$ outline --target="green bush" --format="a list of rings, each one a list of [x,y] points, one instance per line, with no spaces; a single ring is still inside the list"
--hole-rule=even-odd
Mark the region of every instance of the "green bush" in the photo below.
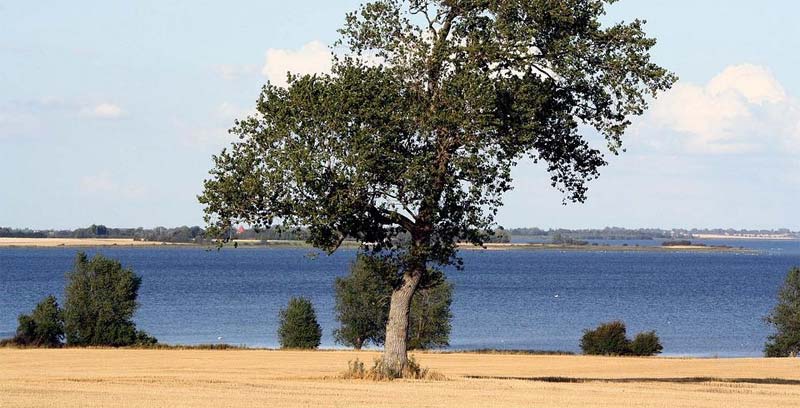
[[[279,341],[282,348],[289,348],[312,349],[319,347],[321,340],[322,333],[321,328],[317,321],[315,312],[311,301],[305,298],[292,298],[289,302],[286,309],[280,310],[280,325],[278,331]]]
[[[630,342],[626,337],[626,328],[624,323],[620,321],[615,321],[602,324],[594,330],[585,330],[580,345],[583,352],[590,355],[624,355],[629,354],[630,346]]]
[[[335,306],[336,318],[340,323],[340,327],[334,330],[334,338],[338,343],[358,349],[369,343],[377,345],[383,344],[388,315],[391,292],[391,286],[388,281],[395,272],[394,266],[387,262],[383,262],[380,258],[359,254],[351,266],[349,276],[337,278],[335,282]]]
[[[369,343],[379,346],[384,343],[392,290],[392,283],[399,275],[397,266],[388,260],[379,256],[359,254],[350,269],[350,274],[345,277],[337,278],[335,285],[336,307],[336,318],[340,323],[340,327],[334,331],[334,337],[338,343],[359,349]],[[409,320],[407,349],[426,349],[449,346],[450,322],[452,317],[451,308],[453,288],[440,271],[430,269],[412,298]]]
[[[431,287],[418,290],[413,296],[409,319],[408,342],[407,346],[409,350],[419,349],[423,350],[441,347],[447,347],[449,343],[449,335],[451,331],[451,324],[452,314],[450,309],[452,301],[453,286],[448,282],[442,281]]]
[[[632,342],[626,336],[626,327],[624,323],[620,321],[614,321],[602,324],[593,330],[585,330],[580,345],[584,354],[591,355],[599,355],[622,356],[628,355],[641,356],[650,356],[661,353],[663,348],[658,337],[654,331],[639,333]]]
[[[652,356],[661,353],[663,349],[659,338],[654,331],[650,331],[637,334],[632,342],[631,341],[630,348],[631,354],[635,356]]]
[[[19,324],[15,336],[11,342],[21,346],[44,347],[61,347],[64,334],[64,329],[63,314],[54,296],[50,295],[40,302],[34,309],[31,315],[20,315],[18,320]]]
[[[156,339],[143,332],[137,331],[132,318],[138,306],[136,301],[141,280],[132,270],[124,268],[118,261],[98,255],[89,260],[85,253],[81,252],[76,255],[74,270],[68,273],[68,281],[64,311],[65,334],[68,344],[72,346],[108,346],[117,347],[141,344],[150,345],[155,343]]]
[[[765,319],[775,329],[775,333],[770,335],[764,349],[765,355],[769,357],[796,357],[800,352],[800,268],[795,267],[790,270],[778,294],[778,302],[771,312]]]

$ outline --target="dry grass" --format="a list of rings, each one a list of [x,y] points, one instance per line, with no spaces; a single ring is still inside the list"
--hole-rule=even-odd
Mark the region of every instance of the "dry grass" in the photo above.
[[[434,381],[443,381],[448,380],[446,376],[438,372],[421,366],[417,363],[415,358],[411,356],[405,369],[399,374],[391,369],[383,363],[382,358],[375,359],[371,368],[367,369],[363,362],[358,359],[352,361],[348,361],[348,368],[337,378],[375,381],[393,381],[400,377],[407,379]]]
[[[775,379],[800,380],[800,359],[711,359],[619,358],[568,356],[415,353],[418,362],[447,376],[449,381],[405,380],[378,382],[337,379],[350,360],[373,361],[378,353],[349,351],[335,352],[246,350],[138,350],[76,349],[48,350],[0,349],[0,407],[219,407],[224,406],[259,407],[266,406],[283,407],[438,406],[479,407],[495,406],[594,407],[796,407],[800,397],[800,387],[791,381],[781,384],[734,382],[738,379],[760,380]],[[548,377],[562,380],[546,381]],[[483,376],[479,380],[468,376]]]

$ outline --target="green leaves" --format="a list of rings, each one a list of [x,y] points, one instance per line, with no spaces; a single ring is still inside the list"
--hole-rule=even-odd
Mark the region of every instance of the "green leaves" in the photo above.
[[[320,345],[322,332],[320,326],[317,321],[315,312],[312,303],[308,298],[291,298],[286,308],[280,311],[280,323],[278,331],[279,341],[282,348],[291,348],[312,349],[316,348]]]
[[[64,327],[63,314],[54,296],[50,295],[41,301],[34,309],[30,316],[24,314],[19,316],[19,324],[13,342],[19,345],[25,346],[42,347],[61,347],[64,334]]]
[[[287,228],[308,227],[310,244],[333,252],[347,236],[364,242],[365,249],[404,255],[409,263],[457,264],[455,244],[459,240],[482,244],[488,236],[504,193],[512,188],[511,168],[526,156],[545,163],[553,186],[563,191],[565,201],[585,201],[589,182],[606,163],[602,152],[584,138],[587,126],[604,135],[610,152],[618,153],[631,116],[643,113],[649,98],[670,87],[676,77],[650,61],[649,51],[656,42],[644,34],[641,20],[604,27],[600,22],[607,1],[593,0],[460,1],[444,0],[379,0],[368,3],[346,17],[339,44],[351,52],[335,59],[332,75],[293,76],[287,89],[265,85],[257,104],[258,115],[238,121],[231,132],[239,138],[232,148],[218,155],[201,199],[212,231],[223,232],[233,223],[246,223],[263,229],[278,223]]]
[[[336,301],[336,318],[340,323],[340,327],[333,332],[337,343],[358,348],[370,343],[379,346],[384,343],[391,296],[394,287],[400,284],[399,280],[402,273],[397,265],[383,257],[359,254],[352,265],[348,276],[337,279],[335,283]],[[446,281],[440,271],[429,269],[412,298],[409,316],[408,349],[428,349],[448,346],[451,326],[452,285]]]
[[[800,352],[800,268],[795,267],[790,270],[778,295],[778,303],[765,319],[775,329],[775,333],[770,336],[764,350],[767,357],[776,357],[797,356]]]
[[[659,338],[654,331],[638,333],[632,341],[626,337],[626,327],[624,323],[620,321],[611,321],[613,322],[603,323],[593,330],[585,330],[580,342],[580,346],[584,354],[591,355],[603,355],[622,356],[626,355],[641,356],[651,356],[659,354],[664,350]]]
[[[64,310],[64,327],[68,344],[72,346],[110,346],[114,347],[134,345],[140,340],[148,344],[154,343],[155,339],[137,331],[132,318],[138,306],[136,300],[142,279],[130,269],[123,268],[118,261],[98,255],[89,260],[85,253],[79,252],[76,257],[74,269],[67,274],[68,280]]]

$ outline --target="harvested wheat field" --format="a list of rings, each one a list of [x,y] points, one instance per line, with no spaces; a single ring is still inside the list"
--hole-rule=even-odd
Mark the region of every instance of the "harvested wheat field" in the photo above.
[[[415,356],[421,364],[448,376],[446,381],[408,381],[378,382],[338,379],[350,360],[359,359],[369,364],[378,355],[373,352],[334,351],[203,350],[136,350],[88,349],[40,350],[0,349],[0,407],[322,407],[407,407],[411,406],[450,407],[621,407],[796,407],[800,398],[800,359],[711,359],[619,358],[456,353],[452,354],[419,353]]]

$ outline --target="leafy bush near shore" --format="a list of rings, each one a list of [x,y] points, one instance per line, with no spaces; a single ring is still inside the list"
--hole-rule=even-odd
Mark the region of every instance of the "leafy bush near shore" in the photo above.
[[[795,267],[790,270],[778,294],[778,302],[771,312],[765,319],[767,323],[774,327],[775,333],[769,336],[764,351],[766,357],[797,357],[800,353],[800,268]]]
[[[310,300],[306,298],[291,298],[286,309],[280,310],[280,325],[278,330],[279,340],[281,348],[289,348],[312,349],[318,348],[321,342],[322,331],[320,326],[317,321],[316,314]]]
[[[451,283],[443,280],[430,287],[418,290],[413,296],[409,317],[408,341],[407,348],[411,350],[424,350],[449,346],[449,337],[451,330],[451,321],[452,317],[451,308],[453,287]]]
[[[581,342],[581,348],[585,354],[594,355],[623,355],[628,354],[630,347],[630,342],[626,337],[626,328],[624,323],[620,321],[615,321],[602,324],[594,330],[585,330]]]
[[[365,345],[371,343],[377,345],[383,344],[391,294],[391,286],[389,281],[396,271],[392,264],[360,253],[350,267],[350,272],[348,276],[340,277],[335,280],[335,306],[336,318],[340,323],[340,327],[334,330],[333,334],[335,339],[338,343],[360,349]]]
[[[602,324],[593,330],[585,330],[581,342],[580,346],[584,354],[593,355],[600,355],[623,356],[627,355],[642,356],[650,356],[661,353],[663,348],[658,337],[654,331],[639,333],[633,341],[629,340],[626,335],[626,327],[624,323],[620,321],[614,321]]]
[[[630,348],[631,354],[635,356],[653,356],[662,352],[663,348],[658,337],[654,331],[650,331],[637,334],[632,342],[631,341]]]
[[[71,346],[109,346],[116,347],[138,345],[151,345],[158,342],[155,338],[142,331],[137,330],[132,318],[138,306],[137,299],[141,278],[130,269],[123,268],[120,262],[98,255],[89,260],[85,253],[79,252],[76,257],[74,269],[67,275],[69,281],[67,286],[64,310],[64,326],[67,343]]]
[[[51,295],[40,302],[34,309],[30,315],[23,314],[18,317],[19,324],[15,336],[9,343],[21,346],[38,347],[61,347],[64,335],[64,330],[63,313],[59,306],[55,297]]]

